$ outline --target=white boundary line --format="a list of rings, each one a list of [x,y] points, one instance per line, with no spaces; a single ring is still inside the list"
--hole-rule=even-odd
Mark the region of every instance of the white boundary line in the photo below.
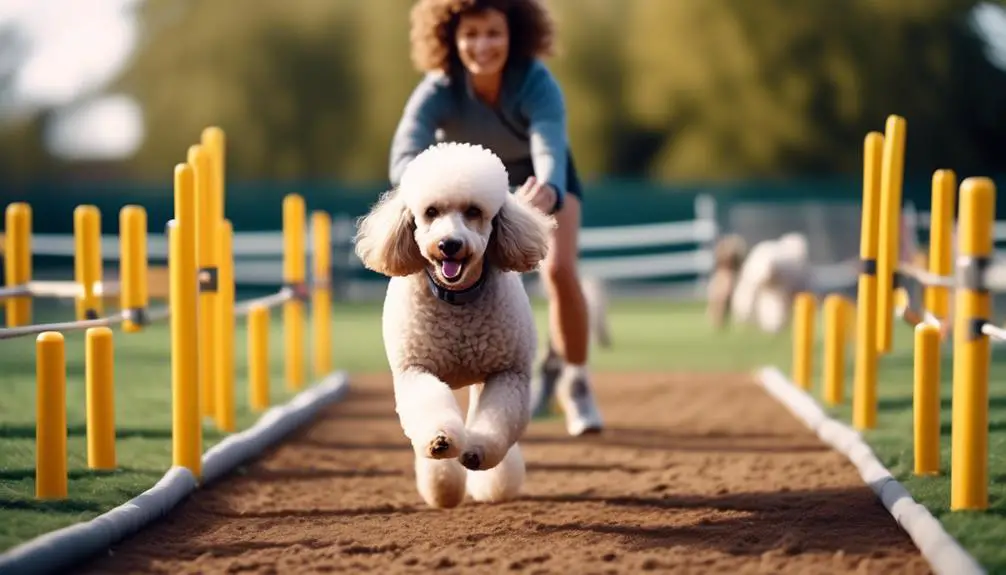
[[[12,548],[0,556],[0,575],[53,573],[87,560],[166,514],[200,486],[190,470],[173,466],[153,487],[125,503],[89,521],[80,523],[45,534]],[[321,408],[342,398],[349,386],[347,373],[337,371],[300,393],[287,403],[267,410],[252,427],[227,437],[203,454],[203,485],[224,477],[240,463],[255,456],[290,432],[311,420]]]
[[[767,392],[778,400],[824,442],[847,457],[857,468],[862,478],[875,493],[892,516],[913,541],[936,574],[959,575],[984,574],[986,570],[946,532],[940,522],[922,505],[917,503],[876,457],[859,433],[847,425],[829,417],[813,398],[794,384],[775,367],[763,367],[757,374],[757,380]]]

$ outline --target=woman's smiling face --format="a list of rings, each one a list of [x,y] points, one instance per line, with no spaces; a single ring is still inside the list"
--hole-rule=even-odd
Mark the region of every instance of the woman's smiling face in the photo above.
[[[509,47],[509,27],[505,14],[495,9],[487,9],[483,11],[463,15],[459,22],[456,33],[457,50],[462,63],[472,76],[488,76],[501,74],[508,57]]]

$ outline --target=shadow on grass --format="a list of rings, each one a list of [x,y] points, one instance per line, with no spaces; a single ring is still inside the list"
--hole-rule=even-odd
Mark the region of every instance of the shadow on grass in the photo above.
[[[1002,518],[1006,518],[1006,507],[989,506],[986,510],[970,512],[976,516],[986,515],[993,515]]]
[[[54,501],[46,500],[22,499],[14,499],[0,498],[0,509],[5,510],[14,510],[37,511],[59,513],[71,513],[98,512],[102,511],[103,506],[97,503],[72,499]]]
[[[988,432],[1002,431],[1006,430],[1006,421],[999,420],[995,421],[991,421],[988,426]],[[952,432],[952,421],[941,422],[940,429],[941,436],[949,436]]]
[[[899,369],[911,372],[914,368],[914,352],[911,348],[906,350],[895,352],[881,359],[880,364],[880,369]],[[1000,345],[996,345],[991,347],[990,358],[990,362],[993,367],[1006,367],[1006,348]],[[949,346],[941,350],[941,371],[945,380],[952,371],[952,350]]]
[[[901,396],[878,399],[878,409],[881,411],[900,411],[913,409],[914,404],[912,396]],[[989,405],[990,409],[997,409],[1006,408],[1006,396],[989,397]],[[948,409],[952,408],[952,398],[948,397],[942,397],[940,403],[941,409]]]
[[[172,433],[170,426],[162,428],[121,426],[116,429],[116,439],[140,438],[149,439],[172,439]],[[0,439],[34,439],[36,435],[36,425],[20,424],[22,425],[0,423]],[[87,437],[87,424],[72,424],[67,427],[67,437]],[[204,428],[202,434],[204,439],[220,439],[224,434],[218,430],[210,428]]]
[[[154,477],[160,477],[165,473],[163,471],[148,469],[140,469],[129,467],[119,467],[114,470],[70,469],[66,473],[69,480],[75,480],[89,478],[106,477],[126,474],[130,474]],[[17,468],[13,469],[0,470],[0,481],[17,481],[34,478],[36,473],[35,468]]]

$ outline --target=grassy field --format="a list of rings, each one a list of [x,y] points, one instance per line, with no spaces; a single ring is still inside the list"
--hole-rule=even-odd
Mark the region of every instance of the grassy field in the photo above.
[[[70,500],[45,505],[34,501],[34,340],[5,341],[0,344],[0,519],[0,551],[41,533],[93,517],[152,486],[170,464],[170,370],[166,325],[141,334],[116,334],[118,451],[120,470],[107,475],[87,471],[84,442],[83,335],[67,337]],[[881,362],[879,427],[865,435],[883,462],[991,572],[1006,569],[1006,488],[1006,384],[996,374],[1006,371],[1006,351],[995,352],[990,407],[990,500],[993,507],[986,513],[949,513],[949,477],[912,478],[912,337],[909,327],[899,326],[895,335],[896,349]],[[596,349],[592,361],[595,371],[738,371],[773,363],[788,373],[790,364],[790,335],[771,337],[742,328],[716,335],[705,323],[700,305],[641,300],[613,302],[610,319],[615,345],[611,350]],[[386,368],[380,333],[379,303],[338,305],[334,309],[334,357],[336,368],[351,372],[378,372]],[[282,380],[281,334],[278,311],[274,316],[271,344],[273,400],[278,403],[289,397]],[[256,417],[246,409],[245,334],[242,328],[237,335],[239,425],[246,428]],[[943,444],[945,469],[949,464],[950,418],[950,350],[943,361]],[[844,421],[850,421],[851,362],[849,358],[846,404],[830,411]],[[206,447],[223,438],[207,425]],[[540,328],[545,326],[545,308],[538,302],[535,308]],[[820,349],[815,357],[815,373],[820,373]],[[819,381],[812,392],[820,398]],[[67,318],[71,312],[66,308],[60,317]]]

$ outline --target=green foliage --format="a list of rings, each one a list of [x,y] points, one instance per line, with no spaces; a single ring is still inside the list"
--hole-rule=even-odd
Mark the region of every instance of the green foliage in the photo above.
[[[1006,142],[1006,73],[987,62],[982,44],[969,27],[967,16],[978,0],[850,0],[839,4],[793,0],[704,0],[550,0],[559,28],[560,54],[549,62],[566,92],[574,150],[585,176],[648,176],[663,180],[760,178],[787,175],[854,174],[860,169],[863,138],[868,130],[882,130],[888,114],[901,114],[908,119],[907,170],[922,175],[947,166],[965,175],[1003,171],[1002,148]],[[281,3],[145,1],[141,14],[143,43],[115,87],[137,97],[145,109],[148,137],[140,153],[122,166],[129,175],[164,180],[207,124],[221,124],[229,135],[229,169],[236,178],[337,178],[348,182],[385,181],[389,140],[405,102],[419,77],[408,56],[409,0],[287,0]],[[50,168],[33,154],[31,122],[0,136],[8,168],[39,172]]]

